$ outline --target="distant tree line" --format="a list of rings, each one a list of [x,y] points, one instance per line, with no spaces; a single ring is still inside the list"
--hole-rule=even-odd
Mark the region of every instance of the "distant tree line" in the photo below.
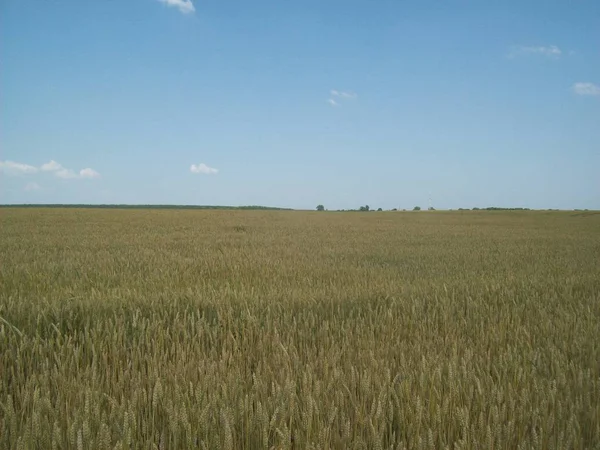
[[[144,205],[112,204],[0,204],[0,208],[84,208],[107,209],[183,209],[216,210],[284,210],[289,211],[294,209],[292,208],[271,207],[258,205],[235,206],[213,205],[154,205],[150,204]],[[483,208],[475,207],[471,209],[467,208],[458,208],[458,211],[476,211],[480,210],[485,211],[530,211],[530,208],[514,207],[489,207]],[[335,211],[342,212],[366,212],[375,211],[375,209],[371,209],[369,205],[365,205],[355,209],[341,209]],[[317,205],[317,211],[326,211],[324,205]],[[411,210],[416,211],[421,211],[421,206],[416,206]],[[573,211],[588,211],[588,209],[576,209]],[[428,211],[433,211],[436,209],[429,206]],[[389,211],[399,211],[396,207]],[[377,208],[376,211],[383,211],[383,208]],[[557,211],[559,210],[548,209],[548,211]],[[406,211],[406,209],[402,209],[401,211]]]
[[[513,208],[507,207],[489,207],[483,208],[475,207],[471,209],[467,208],[458,208],[459,211],[476,211],[480,210],[485,211],[530,211],[530,208],[514,207]],[[364,212],[375,211],[375,209],[371,209],[369,205],[360,206],[358,209],[341,209],[335,210],[338,212]],[[318,205],[316,209],[319,211],[325,211],[325,207],[322,205]],[[411,211],[420,211],[423,209],[419,206],[415,206]],[[426,209],[429,211],[436,211],[435,208],[430,206]],[[398,208],[394,208],[389,211],[398,211]],[[378,208],[377,211],[383,211],[383,208]],[[406,211],[406,209],[402,209],[402,211]]]
[[[379,211],[377,212],[383,211],[383,208],[371,209],[370,205],[366,205],[362,206],[359,206],[358,209],[336,209],[335,212],[360,212]],[[317,205],[317,211],[326,211],[325,207],[322,205]],[[389,211],[399,211],[395,208],[393,209]]]
[[[500,207],[491,207],[483,208],[475,207],[471,209],[474,211],[480,210],[495,211],[527,211],[532,210],[529,208],[522,208],[516,207],[518,208]],[[470,209],[466,208],[458,208],[459,211],[467,211]]]
[[[293,210],[289,208],[270,207],[257,205],[239,206],[203,205],[138,205],[116,204],[17,204],[13,205],[0,205],[0,207],[21,208],[84,208],[107,209],[187,209],[218,210]]]

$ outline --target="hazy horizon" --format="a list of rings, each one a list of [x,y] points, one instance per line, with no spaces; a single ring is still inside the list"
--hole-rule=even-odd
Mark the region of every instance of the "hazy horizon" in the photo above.
[[[145,204],[141,203],[1,203],[0,207],[4,208],[17,207],[29,208],[42,207],[89,208],[140,209],[146,208],[153,209],[182,209],[249,210],[310,211],[317,211],[317,208],[293,208],[283,205],[227,205],[205,204],[179,204],[171,203],[161,204],[149,203]],[[384,212],[409,212],[416,211],[412,208],[419,207],[419,212],[436,211],[446,212],[457,211],[475,211],[479,210],[484,211],[488,210],[507,211],[585,211],[594,212],[599,210],[587,208],[537,208],[502,206],[470,206],[454,208],[436,208],[434,205],[430,211],[428,206],[415,205],[412,207],[395,207],[387,209],[376,206],[366,205],[370,208],[367,212],[378,212],[379,207]],[[363,205],[353,208],[342,209],[332,208],[325,206],[325,212],[358,212]]]

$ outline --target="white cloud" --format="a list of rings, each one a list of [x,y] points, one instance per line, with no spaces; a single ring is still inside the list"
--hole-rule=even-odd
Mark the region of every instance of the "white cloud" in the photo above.
[[[210,167],[203,163],[201,163],[197,165],[192,164],[190,168],[191,173],[202,174],[209,174],[207,175],[219,173],[218,172],[219,170],[215,168]]]
[[[357,94],[352,92],[348,92],[335,90],[331,90],[330,93],[333,96],[338,97],[344,99],[355,99],[357,98]]]
[[[336,102],[333,98],[329,98],[327,101],[330,105],[335,107],[340,105]]]
[[[80,178],[89,178],[91,179],[100,177],[100,174],[96,171],[90,168],[87,168],[80,170],[79,175]]]
[[[62,165],[53,160],[51,160],[51,161],[42,165],[41,168],[42,171],[57,171],[61,169],[62,169]]]
[[[590,82],[578,82],[573,85],[572,89],[575,93],[579,95],[594,96],[600,96],[600,86],[594,84]]]
[[[100,174],[91,168],[86,168],[79,171],[78,173],[70,169],[64,167],[59,163],[51,159],[49,162],[42,164],[39,168],[26,164],[9,161],[0,161],[0,171],[4,172],[10,175],[27,174],[33,174],[40,171],[53,173],[56,177],[66,179],[100,178]]]
[[[187,14],[195,12],[195,8],[191,0],[157,0],[169,6],[178,8],[181,13]]]
[[[57,177],[65,179],[70,179],[77,178],[77,174],[73,171],[69,169],[65,168],[59,163],[53,160],[52,160],[44,164],[40,167],[42,171],[53,172]]]
[[[558,47],[554,45],[548,46],[517,46],[513,47],[509,54],[509,57],[515,57],[521,55],[530,55],[535,54],[540,55],[551,58],[559,58],[562,54],[562,50]]]
[[[59,163],[53,160],[42,165],[41,168],[42,171],[47,171],[52,172],[58,177],[64,179],[76,179],[89,178],[91,179],[100,177],[100,174],[96,171],[90,168],[86,168],[81,170],[77,173],[70,169],[65,168]]]
[[[32,191],[40,190],[41,188],[37,183],[33,182],[28,182],[24,188],[24,190],[29,192]]]
[[[0,161],[0,171],[9,175],[30,174],[35,173],[39,170],[36,167],[26,164],[10,161]]]
[[[65,179],[71,179],[78,178],[78,175],[72,170],[64,168],[61,169],[55,172],[55,175],[60,178]]]

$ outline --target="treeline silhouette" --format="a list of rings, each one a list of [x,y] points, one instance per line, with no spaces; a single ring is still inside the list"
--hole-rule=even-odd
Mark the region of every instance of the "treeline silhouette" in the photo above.
[[[152,205],[154,204],[142,205],[114,204],[9,204],[0,205],[0,207],[9,208],[83,208],[106,209],[189,209],[232,210],[291,210],[291,208],[270,207],[257,205],[237,206],[205,205]]]
[[[527,211],[532,210],[529,208],[523,208],[519,207],[515,208],[505,207],[489,207],[483,208],[475,207],[471,209],[474,211],[478,210],[497,211]],[[470,210],[467,208],[458,208],[458,210]]]

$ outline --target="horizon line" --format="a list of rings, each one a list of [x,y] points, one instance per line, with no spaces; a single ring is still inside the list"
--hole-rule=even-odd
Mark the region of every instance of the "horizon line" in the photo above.
[[[241,209],[295,211],[315,211],[315,209],[310,209],[257,205],[210,205],[188,204],[120,203],[13,203],[2,203],[0,208],[33,208],[37,207],[42,208],[79,208],[134,209],[138,208],[173,209],[217,209],[232,210]],[[502,207],[488,206],[490,207],[454,208],[434,208],[431,210],[424,208],[414,212],[457,211],[571,211],[600,211],[600,209],[578,208],[540,208],[518,207]],[[413,208],[393,208],[380,210],[372,209],[362,212],[413,212]],[[322,212],[360,212],[359,209],[343,209],[327,209]]]

